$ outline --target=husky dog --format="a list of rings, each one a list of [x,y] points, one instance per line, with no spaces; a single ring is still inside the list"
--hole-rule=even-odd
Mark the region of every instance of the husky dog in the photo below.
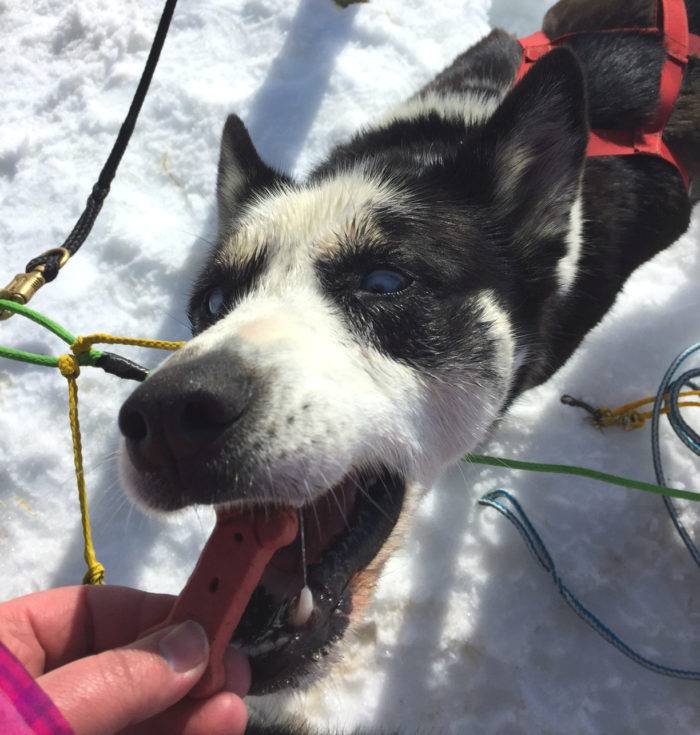
[[[225,123],[218,172],[218,240],[195,284],[189,308],[194,338],[132,393],[119,415],[126,446],[122,470],[130,494],[147,507],[168,512],[192,504],[292,506],[305,519],[308,581],[315,602],[309,620],[290,622],[303,583],[298,543],[277,553],[250,601],[233,641],[250,656],[256,695],[303,686],[332,666],[335,645],[359,622],[387,558],[402,542],[402,527],[416,497],[451,463],[478,446],[515,396],[553,375],[607,311],[633,270],[677,239],[687,229],[692,203],[677,169],[652,155],[585,158],[589,128],[637,129],[654,114],[664,53],[658,34],[610,32],[579,35],[545,56],[515,85],[522,50],[512,35],[498,29],[462,55],[408,101],[337,149],[302,184],[262,162],[242,121],[232,114]],[[550,39],[579,30],[653,25],[656,0],[564,0],[549,11],[543,27]],[[692,176],[700,174],[700,61],[692,58],[664,137]],[[250,733],[308,732],[301,725],[249,725]],[[691,32],[700,33],[700,0],[686,0]]]

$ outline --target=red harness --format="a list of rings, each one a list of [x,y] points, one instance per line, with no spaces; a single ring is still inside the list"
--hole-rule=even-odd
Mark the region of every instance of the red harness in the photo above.
[[[629,32],[658,33],[662,35],[666,56],[661,73],[659,99],[655,116],[647,126],[634,130],[590,130],[587,157],[600,156],[650,154],[658,156],[672,164],[679,172],[687,189],[689,185],[689,176],[687,170],[662,139],[663,133],[681,89],[684,70],[690,56],[700,56],[700,36],[689,33],[688,21],[684,0],[658,0],[655,24],[651,27],[608,29],[598,32]],[[551,41],[543,32],[539,31],[518,41],[523,49],[523,58],[516,76],[516,82],[520,81],[534,63],[540,58],[562,42],[577,34],[567,33]]]

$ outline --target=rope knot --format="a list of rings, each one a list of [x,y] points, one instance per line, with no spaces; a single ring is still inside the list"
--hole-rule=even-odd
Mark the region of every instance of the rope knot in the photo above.
[[[83,584],[96,585],[100,585],[104,583],[105,569],[103,565],[100,562],[96,561],[90,565],[83,578]]]
[[[75,340],[71,345],[71,349],[74,355],[79,356],[77,355],[83,354],[89,352],[92,347],[93,342],[89,336],[78,336]]]
[[[74,379],[78,377],[80,373],[80,367],[76,356],[72,354],[65,354],[58,357],[58,366],[59,370],[63,376],[69,379]]]

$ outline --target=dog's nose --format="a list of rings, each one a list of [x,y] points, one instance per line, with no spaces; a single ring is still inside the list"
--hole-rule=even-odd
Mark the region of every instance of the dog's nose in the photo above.
[[[203,357],[166,366],[155,373],[136,389],[123,405],[119,414],[119,426],[133,461],[147,469],[154,470],[173,460],[187,459],[203,452],[244,415],[252,395],[251,381],[233,356],[227,353],[212,353]]]

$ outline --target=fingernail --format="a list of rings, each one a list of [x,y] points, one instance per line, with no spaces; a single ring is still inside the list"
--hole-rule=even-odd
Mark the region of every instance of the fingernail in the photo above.
[[[172,670],[178,673],[185,673],[197,667],[208,659],[209,646],[206,634],[202,626],[194,621],[186,621],[172,630],[160,640],[158,646],[161,654]]]

